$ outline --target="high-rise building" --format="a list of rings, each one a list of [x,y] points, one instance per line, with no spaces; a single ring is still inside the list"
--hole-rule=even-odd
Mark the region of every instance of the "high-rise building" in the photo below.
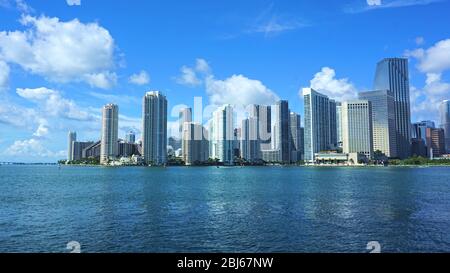
[[[225,105],[218,108],[213,114],[213,116],[209,123],[209,143],[210,147],[209,151],[211,159],[217,159],[221,162],[227,165],[231,165],[234,164],[234,154],[233,152],[235,135],[234,133],[235,125],[234,127],[235,116],[233,108],[231,105]]]
[[[160,91],[151,91],[146,93],[143,99],[143,119],[142,142],[142,154],[145,164],[159,165],[163,165],[167,163],[167,99]]]
[[[258,119],[254,117],[250,117],[243,120],[242,123],[240,138],[240,150],[241,158],[248,162],[253,163],[260,161],[262,159],[261,152],[260,142],[258,136]]]
[[[183,134],[183,126],[185,122],[192,122],[192,108],[182,108],[179,113],[179,126],[180,138],[182,138]]]
[[[70,131],[68,134],[68,155],[67,159],[68,161],[72,161],[74,160],[73,155],[73,142],[75,142],[77,138],[76,132],[74,132]]]
[[[359,93],[359,98],[363,100],[367,100],[371,102],[372,108],[373,136],[373,147],[374,151],[380,151],[390,158],[393,158],[397,157],[397,147],[396,143],[397,139],[395,121],[395,105],[393,92],[389,90],[378,90]]]
[[[330,139],[329,144],[330,148],[335,149],[338,147],[338,142],[337,129],[338,131],[337,124],[337,102],[334,100],[329,99],[329,108],[330,106],[329,113],[329,119],[330,131],[329,135]]]
[[[279,152],[278,162],[286,163],[290,163],[290,129],[289,124],[290,118],[290,114],[288,102],[285,100],[280,100],[274,105],[273,105],[271,110],[272,114],[271,120],[272,122],[272,135],[271,150],[275,150]]]
[[[417,122],[412,124],[411,129],[411,135],[412,139],[423,139],[425,143],[426,146],[427,144],[426,133],[426,129],[429,128],[436,128],[435,123],[432,121],[427,120],[425,121]]]
[[[348,154],[353,153],[361,153],[365,155],[369,158],[373,158],[373,138],[372,111],[371,102],[366,100],[357,100],[353,101],[342,102],[342,120],[343,142],[343,152]]]
[[[84,149],[85,149],[95,143],[93,142],[80,142],[74,141],[73,144],[72,149],[72,153],[73,161],[81,160],[81,159],[85,158],[83,154]]]
[[[94,158],[98,159],[100,158],[101,150],[101,141],[98,141],[94,143],[85,148],[82,152],[82,158]]]
[[[271,115],[271,106],[259,105],[250,105],[249,114],[249,118],[254,118],[258,120],[258,137],[260,144],[261,150],[270,150],[271,148],[272,126]]]
[[[182,139],[180,138],[173,137],[169,137],[168,140],[168,145],[172,147],[174,151],[176,151],[180,149],[182,149]]]
[[[290,114],[290,129],[291,161],[294,163],[299,161],[302,160],[302,148],[303,144],[302,137],[301,118],[299,114],[292,112]]]
[[[138,144],[133,143],[125,141],[119,141],[118,146],[118,156],[121,157],[130,157],[134,155],[139,156],[140,154],[138,150]]]
[[[183,159],[186,165],[196,165],[207,161],[209,157],[209,144],[207,138],[207,134],[205,128],[201,125],[197,123],[191,122],[183,122],[183,133],[182,137],[183,141],[182,147],[183,151],[182,150]]]
[[[126,133],[125,140],[125,142],[130,143],[135,143],[136,139],[135,134],[133,131],[128,131],[130,132]]]
[[[446,150],[447,153],[450,153],[450,100],[445,100],[441,103],[440,108],[440,121],[441,125],[439,126],[444,129],[444,133]]]
[[[429,158],[436,158],[441,157],[444,153],[445,155],[445,144],[444,129],[440,128],[427,128],[426,131],[427,146]]]
[[[376,73],[374,83],[374,90],[389,90],[393,93],[394,99],[396,134],[397,156],[402,159],[411,156],[410,128],[411,124],[410,101],[410,97],[408,59],[404,58],[386,58],[379,62],[377,65]]]
[[[310,88],[303,88],[304,104],[304,117],[305,121],[304,134],[304,155],[305,161],[311,162],[315,162],[315,154],[329,149],[329,134],[330,130],[329,121],[329,98],[326,96]]]
[[[102,112],[102,125],[101,148],[100,163],[105,164],[112,160],[116,158],[118,154],[118,115],[119,109],[117,105],[113,104],[108,104],[103,107]]]
[[[342,148],[343,141],[342,138],[342,106],[341,102],[336,102],[336,121],[337,139],[337,146],[338,148]]]

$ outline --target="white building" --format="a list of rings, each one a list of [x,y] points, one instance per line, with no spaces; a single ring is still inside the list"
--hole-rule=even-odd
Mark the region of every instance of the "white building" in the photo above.
[[[373,158],[373,141],[372,110],[371,103],[366,100],[357,100],[353,101],[342,102],[342,122],[343,144],[343,152],[348,154],[353,153],[359,153],[363,154],[369,158]]]
[[[165,96],[158,91],[150,91],[152,92],[147,92],[143,99],[143,120],[142,141],[143,139],[142,148],[142,154],[144,158],[145,164],[164,165],[167,161],[167,100]]]
[[[119,107],[114,104],[108,104],[103,107],[102,112],[102,130],[101,143],[100,164],[106,164],[110,161],[115,160],[118,154],[118,117]]]
[[[210,158],[217,159],[221,162],[227,165],[232,165],[234,162],[233,150],[234,136],[234,127],[235,116],[232,105],[224,105],[216,110],[213,114],[213,116],[209,123],[209,143],[210,147],[209,150]]]

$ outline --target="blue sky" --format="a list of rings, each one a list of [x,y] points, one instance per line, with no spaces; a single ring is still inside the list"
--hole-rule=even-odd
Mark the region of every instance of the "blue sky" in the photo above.
[[[413,120],[432,119],[439,123],[437,105],[440,100],[450,98],[450,15],[450,1],[440,0],[267,1],[260,0],[194,1],[145,1],[67,0],[42,1],[32,0],[0,0],[0,161],[50,162],[66,157],[67,131],[77,130],[79,140],[95,140],[100,138],[100,108],[108,102],[118,103],[120,108],[120,136],[130,129],[140,132],[141,98],[147,90],[160,90],[168,96],[170,113],[176,113],[181,105],[193,106],[194,97],[201,97],[205,108],[210,109],[224,103],[234,104],[238,109],[249,103],[269,104],[280,98],[289,100],[291,110],[303,114],[303,102],[298,92],[304,87],[312,87],[338,100],[351,99],[360,91],[371,89],[376,62],[385,57],[410,57],[411,92]],[[169,117],[171,128],[176,124],[176,116]]]

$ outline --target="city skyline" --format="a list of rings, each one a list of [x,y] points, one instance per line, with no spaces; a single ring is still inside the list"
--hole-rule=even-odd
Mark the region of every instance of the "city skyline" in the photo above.
[[[154,18],[160,25],[144,24],[141,30],[161,38],[147,50],[148,38],[138,35],[138,41],[111,20],[117,14],[112,10],[127,10],[122,3],[111,3],[111,10],[102,11],[102,4],[83,1],[80,6],[69,6],[62,0],[50,8],[37,1],[24,1],[29,9],[19,8],[14,1],[1,1],[0,8],[2,27],[0,31],[0,161],[35,162],[52,162],[67,157],[67,132],[76,130],[79,141],[98,141],[101,134],[101,107],[107,103],[119,104],[119,138],[124,138],[127,132],[134,131],[138,140],[142,137],[140,106],[142,95],[149,90],[160,90],[168,96],[168,131],[179,132],[178,116],[181,105],[194,108],[194,97],[202,97],[207,121],[214,109],[224,104],[233,104],[239,113],[245,104],[273,105],[280,99],[289,101],[290,111],[300,114],[304,125],[302,88],[312,88],[326,95],[332,100],[341,101],[345,98],[357,99],[358,92],[373,90],[372,85],[376,62],[386,57],[408,57],[410,61],[411,101],[412,123],[430,119],[440,126],[439,105],[449,94],[449,37],[444,27],[428,18],[427,11],[437,17],[450,5],[447,1],[391,8],[371,7],[363,1],[356,1],[352,6],[329,2],[325,11],[322,3],[303,3],[293,2],[277,3],[249,1],[234,9],[234,3],[205,4],[203,11],[213,11],[220,5],[223,11],[217,20],[199,10],[199,6],[192,3],[193,13],[182,18],[198,28],[201,22],[211,22],[213,27],[200,28],[197,32],[188,30],[177,38],[172,34],[182,26],[177,23],[171,29],[162,17],[168,14],[167,4],[139,2],[127,11],[137,14],[124,27],[136,27],[144,15],[138,9],[161,13]],[[77,51],[73,46],[66,46],[56,58],[51,58],[53,51],[61,46],[59,38],[65,36],[71,41],[80,41],[86,51]],[[243,31],[236,31],[236,25],[231,26],[233,12],[237,12],[237,17],[255,18],[255,22],[242,22]],[[361,30],[351,31],[367,42],[355,41],[345,28],[356,23],[361,24]],[[414,20],[401,20],[418,15],[429,22],[426,26],[435,29],[430,31]],[[333,15],[337,29],[323,19],[325,15]],[[318,50],[325,38],[334,49]],[[83,40],[84,34],[100,38],[95,43]],[[256,7],[243,17],[245,7]],[[324,36],[331,31],[343,38]],[[309,22],[297,22],[310,13]],[[386,27],[394,23],[397,27],[395,32]],[[24,32],[31,35],[22,41]],[[46,57],[45,62],[36,55]],[[310,42],[303,43],[305,36]],[[70,26],[75,32],[67,31]]]

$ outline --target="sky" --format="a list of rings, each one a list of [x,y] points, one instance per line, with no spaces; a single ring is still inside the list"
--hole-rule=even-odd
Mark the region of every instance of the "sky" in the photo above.
[[[67,131],[76,131],[79,141],[94,141],[100,139],[101,107],[109,102],[119,104],[119,137],[124,137],[127,131],[132,130],[140,137],[142,98],[147,91],[158,90],[166,94],[169,105],[169,135],[176,135],[178,111],[185,106],[196,107],[205,122],[216,107],[223,104],[233,104],[239,113],[248,103],[271,104],[280,99],[289,100],[290,110],[303,115],[302,88],[310,87],[340,101],[355,98],[358,92],[371,90],[377,61],[387,57],[408,57],[410,62],[412,121],[430,119],[439,124],[438,103],[444,99],[450,99],[450,0],[359,0],[339,1],[325,0],[311,1],[223,0],[219,1],[197,0],[182,1],[176,0],[155,1],[149,0],[117,1],[95,0],[57,0],[49,1],[27,0],[0,0],[0,162],[53,162],[67,157]]]

